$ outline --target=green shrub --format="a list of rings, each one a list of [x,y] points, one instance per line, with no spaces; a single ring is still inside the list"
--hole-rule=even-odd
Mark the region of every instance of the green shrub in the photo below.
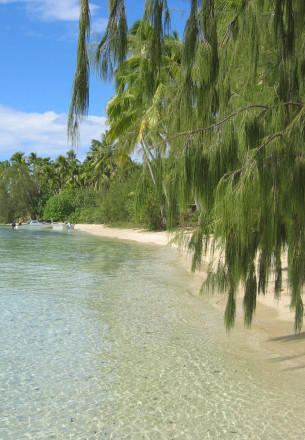
[[[77,208],[73,214],[69,217],[70,222],[75,223],[88,223],[99,224],[104,222],[104,220],[101,214],[101,208],[99,207],[88,207],[86,208]]]
[[[68,219],[71,221],[72,217],[75,218],[75,212],[78,211],[85,210],[89,208],[96,208],[96,194],[92,192],[87,190],[73,189],[66,189],[59,194],[51,197],[47,202],[44,211],[43,216],[44,220],[49,220],[52,218],[56,221],[64,221]]]
[[[139,222],[144,224],[151,230],[161,230],[165,228],[162,217],[161,212],[161,205],[160,200],[154,188],[150,187],[145,189],[137,198],[135,202],[134,219]]]
[[[103,194],[101,204],[101,216],[105,222],[124,221],[128,221],[131,215],[130,210],[130,200],[131,188],[129,183],[127,182],[121,184],[118,182],[112,182],[108,190]]]

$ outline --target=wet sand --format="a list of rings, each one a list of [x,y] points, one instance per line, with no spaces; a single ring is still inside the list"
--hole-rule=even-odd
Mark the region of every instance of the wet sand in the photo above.
[[[265,296],[259,295],[257,299],[257,305],[251,331],[251,337],[255,336],[255,342],[257,349],[265,351],[270,357],[272,361],[281,363],[284,369],[288,371],[301,372],[305,367],[305,325],[303,330],[300,334],[294,335],[294,312],[290,310],[290,297],[288,291],[284,272],[283,281],[283,289],[280,300],[275,299],[273,294],[271,284]],[[135,241],[141,243],[176,247],[178,246],[170,242],[175,236],[166,232],[152,232],[136,229],[127,229],[111,228],[104,225],[98,225],[76,224],[73,229],[104,237]],[[199,291],[200,286],[206,275],[206,269],[209,259],[208,255],[203,261],[202,270],[194,274],[194,283],[193,290]],[[209,297],[209,303],[223,314],[225,309],[226,301],[226,296],[214,295]],[[240,290],[237,300],[236,327],[243,327],[243,292]],[[177,253],[184,267],[190,270],[191,256],[183,253],[177,250]]]

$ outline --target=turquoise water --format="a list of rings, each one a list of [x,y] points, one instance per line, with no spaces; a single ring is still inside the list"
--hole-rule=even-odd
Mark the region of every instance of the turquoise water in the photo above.
[[[304,409],[305,401],[304,387],[295,385],[288,372],[284,371],[265,354],[257,351],[253,334],[240,328],[229,339],[224,330],[222,316],[190,292],[191,277],[178,263],[176,253],[170,249],[99,238],[71,231],[16,231],[4,226],[0,230],[0,440],[42,439],[85,440],[105,439],[158,440],[252,439],[269,440],[305,439]]]

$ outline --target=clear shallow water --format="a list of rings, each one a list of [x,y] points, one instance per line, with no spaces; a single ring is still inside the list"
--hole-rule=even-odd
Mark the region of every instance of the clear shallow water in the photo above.
[[[108,439],[154,440],[257,439],[305,439],[304,407],[305,401],[304,387],[296,386],[285,373],[264,354],[256,351],[252,333],[239,329],[231,339],[224,332],[222,317],[202,300],[188,293],[189,275],[178,265],[175,252],[169,249],[108,240],[85,235],[76,232],[16,231],[2,227],[0,233],[0,440],[43,439],[83,440]]]

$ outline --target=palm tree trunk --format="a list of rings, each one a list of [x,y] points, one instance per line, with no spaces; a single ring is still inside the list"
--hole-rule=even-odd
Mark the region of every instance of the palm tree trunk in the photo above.
[[[152,180],[158,194],[158,186],[156,180],[151,164],[149,157],[149,155],[152,159],[153,157],[151,153],[143,141],[142,139],[140,142],[142,146],[145,158],[145,160],[150,172]],[[160,207],[160,211],[162,219],[163,224],[166,225],[166,219],[165,208],[163,204],[161,204]],[[162,185],[163,186],[163,190],[164,190],[164,186]],[[166,198],[166,194],[165,192],[165,196]]]
[[[145,158],[145,161],[149,169],[153,183],[157,191],[157,185],[155,177],[151,164],[150,160],[148,156],[150,155],[151,157],[151,154],[146,146],[142,140],[140,142],[143,149],[144,154]]]
[[[115,177],[119,184],[122,185],[122,182],[118,175],[116,171],[113,163],[111,159],[109,159],[112,170]]]

